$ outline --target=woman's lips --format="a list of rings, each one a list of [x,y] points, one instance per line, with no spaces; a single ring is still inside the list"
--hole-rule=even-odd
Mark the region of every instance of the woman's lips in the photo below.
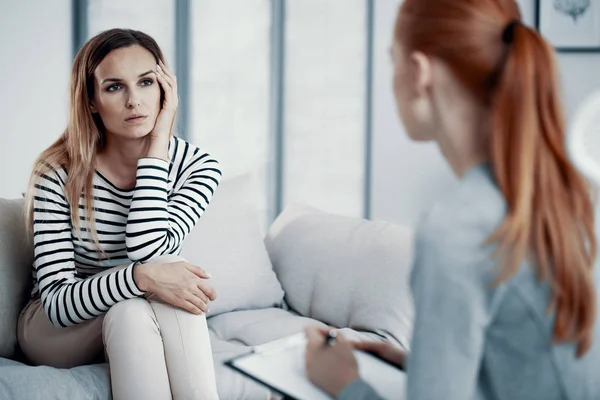
[[[140,123],[144,122],[147,117],[145,116],[137,116],[135,117],[127,118],[125,121],[132,124]]]

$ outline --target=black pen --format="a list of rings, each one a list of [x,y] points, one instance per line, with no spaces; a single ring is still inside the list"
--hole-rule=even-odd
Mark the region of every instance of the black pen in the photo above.
[[[337,330],[333,329],[332,329],[328,331],[327,338],[326,340],[328,345],[334,345],[336,341],[337,335]]]

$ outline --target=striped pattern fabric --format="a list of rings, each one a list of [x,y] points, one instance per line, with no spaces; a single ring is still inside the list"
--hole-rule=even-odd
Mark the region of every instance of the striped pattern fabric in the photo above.
[[[67,168],[53,168],[51,172],[39,174],[35,185],[33,230],[34,234],[33,297],[39,297],[50,320],[56,327],[67,327],[96,317],[104,313],[117,302],[143,295],[133,279],[135,264],[166,254],[178,254],[186,236],[193,228],[206,209],[220,181],[221,173],[218,162],[208,154],[179,138],[173,137],[169,144],[169,161],[156,158],[142,158],[138,160],[136,182],[134,189],[119,189],[97,170],[94,179],[94,217],[101,251],[95,246],[84,212],[84,200],[82,195],[79,203],[81,226],[79,236],[74,229],[64,189],[68,172]],[[106,269],[127,264],[125,268],[106,274]]]

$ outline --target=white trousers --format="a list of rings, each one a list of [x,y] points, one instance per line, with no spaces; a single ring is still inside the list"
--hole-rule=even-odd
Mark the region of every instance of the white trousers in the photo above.
[[[52,325],[45,313],[39,299],[30,301],[19,317],[18,332],[19,345],[32,364],[47,365],[59,368],[70,368],[97,362],[105,354],[110,366],[113,399],[117,400],[154,399],[204,399],[209,400],[218,399],[210,340],[205,314],[196,315],[154,299],[134,298],[117,303],[104,315],[77,325],[65,328],[58,328]],[[184,261],[180,256],[167,255],[153,259],[151,263],[164,263]],[[103,272],[105,274],[127,266],[120,266]]]

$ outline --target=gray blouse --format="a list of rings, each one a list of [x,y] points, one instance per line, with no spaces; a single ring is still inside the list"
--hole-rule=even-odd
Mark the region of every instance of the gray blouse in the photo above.
[[[508,211],[505,200],[495,183],[489,165],[485,164],[471,169],[462,179],[457,188],[429,211],[419,224],[416,236],[415,260],[411,280],[415,309],[414,331],[407,367],[407,400],[458,400],[481,399],[498,400],[543,399],[600,400],[600,320],[596,321],[593,347],[584,357],[577,359],[575,346],[570,343],[553,345],[553,315],[547,313],[550,291],[547,283],[540,283],[528,261],[524,261],[516,275],[500,285],[493,286],[496,262],[491,256],[496,245],[483,245],[486,240],[500,224]],[[346,387],[338,396],[339,400],[379,399],[378,394],[362,380],[357,380]],[[597,265],[594,271],[596,287],[600,289],[600,276]]]

